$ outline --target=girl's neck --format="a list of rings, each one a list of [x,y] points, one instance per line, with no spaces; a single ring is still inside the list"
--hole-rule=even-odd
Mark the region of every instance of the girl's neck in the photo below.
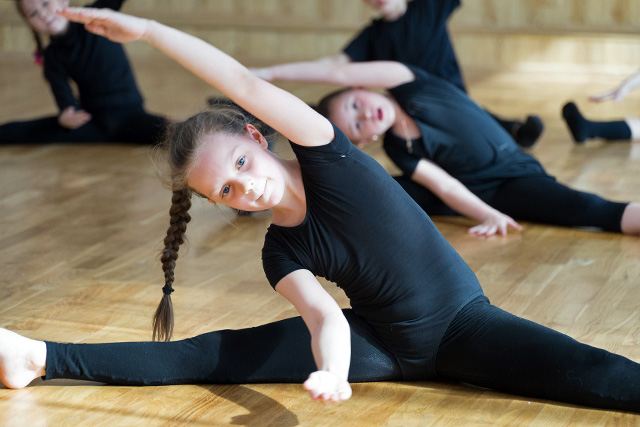
[[[405,139],[415,139],[421,137],[421,131],[413,118],[405,112],[395,100],[391,98],[391,101],[394,107],[395,113],[395,118],[390,130],[395,134]]]
[[[293,227],[302,223],[306,216],[307,207],[306,204],[306,196],[302,178],[300,166],[296,158],[292,160],[282,160],[285,183],[285,189],[283,197],[280,203],[272,209],[273,213],[272,223],[279,226],[288,227]]]

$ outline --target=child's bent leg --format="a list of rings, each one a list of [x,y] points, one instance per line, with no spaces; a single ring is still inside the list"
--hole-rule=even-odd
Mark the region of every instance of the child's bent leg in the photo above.
[[[640,412],[640,364],[618,355],[580,343],[561,333],[510,314],[491,305],[484,300],[480,302],[475,301],[462,309],[448,329],[437,355],[437,373],[442,377],[519,395],[560,401],[593,407]]]
[[[184,340],[173,342],[151,342],[96,344],[65,344],[47,343],[47,356],[46,379],[61,378],[90,380],[123,385],[158,385],[204,383],[228,384],[278,382],[302,382],[316,369],[311,349],[309,332],[301,317],[296,317],[249,329],[215,331]],[[370,331],[361,321],[346,310],[345,314],[352,327],[352,367],[349,378],[353,381],[373,381],[400,378],[399,369],[393,357],[377,343]]]
[[[500,117],[485,109],[486,112],[503,128],[510,134],[518,145],[525,148],[533,146],[539,138],[544,130],[544,126],[540,118],[534,115],[529,115],[524,122],[517,120],[508,120]]]

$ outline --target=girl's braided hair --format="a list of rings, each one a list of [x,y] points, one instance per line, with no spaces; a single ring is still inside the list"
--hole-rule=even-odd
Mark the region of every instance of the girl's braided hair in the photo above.
[[[200,143],[204,136],[215,133],[230,134],[244,134],[246,124],[252,124],[268,139],[275,139],[276,133],[266,125],[229,100],[223,99],[208,100],[211,108],[195,115],[184,121],[170,125],[164,141],[159,147],[158,152],[164,156],[168,165],[168,184],[173,192],[170,213],[170,222],[164,242],[165,246],[160,257],[165,278],[163,296],[153,319],[153,340],[168,341],[172,338],[174,323],[174,314],[170,295],[173,291],[174,271],[180,245],[184,242],[187,225],[191,218],[188,212],[191,206],[191,199],[193,192],[188,186],[188,174],[198,154]]]

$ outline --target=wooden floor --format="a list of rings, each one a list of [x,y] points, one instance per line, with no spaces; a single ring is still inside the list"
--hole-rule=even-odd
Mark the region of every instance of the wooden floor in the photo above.
[[[156,178],[146,147],[109,144],[85,146],[59,145],[0,148],[0,325],[33,338],[70,342],[132,341],[150,339],[150,319],[161,296],[162,278],[158,255],[168,222],[169,193]],[[37,382],[20,391],[0,389],[0,424],[9,426],[128,425],[367,426],[470,425],[640,425],[638,416],[507,395],[457,384],[423,383],[354,384],[354,398],[340,405],[326,406],[312,402],[299,385],[120,387],[67,381]],[[494,305],[566,333],[578,339],[640,361],[640,239],[608,233],[526,224],[522,232],[485,240],[467,236],[465,219],[436,219],[439,228],[475,271]],[[619,105],[586,106],[586,95],[609,88],[624,76],[536,72],[468,72],[472,96],[498,114],[520,116],[528,112],[539,112],[546,124],[545,136],[531,152],[561,181],[618,200],[640,200],[640,144],[591,142],[582,146],[574,145],[558,114],[564,101],[574,98],[590,115],[601,117],[640,114],[640,93]],[[189,230],[190,244],[179,260],[173,301],[177,317],[175,339],[216,329],[249,327],[296,314],[290,305],[270,288],[261,269],[260,248],[270,215],[236,219],[227,209],[196,202]],[[140,84],[147,97],[149,109],[181,118],[200,109],[210,89],[169,62],[158,64],[137,64]],[[0,62],[0,122],[55,112],[37,68],[17,61]],[[311,101],[319,89],[291,85],[302,96]],[[378,147],[368,151],[392,170]],[[346,298],[329,283],[328,288],[344,306]],[[288,148],[282,144],[278,150],[289,156]]]

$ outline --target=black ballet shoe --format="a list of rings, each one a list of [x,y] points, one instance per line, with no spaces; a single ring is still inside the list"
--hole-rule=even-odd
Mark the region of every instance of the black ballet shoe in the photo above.
[[[587,133],[585,127],[586,121],[579,111],[577,107],[574,102],[569,102],[563,106],[562,113],[564,119],[571,133],[575,143],[582,144],[587,138]]]
[[[514,133],[514,139],[519,146],[527,148],[533,146],[542,134],[544,127],[542,120],[537,116],[533,115],[529,115],[524,123],[520,125]]]

